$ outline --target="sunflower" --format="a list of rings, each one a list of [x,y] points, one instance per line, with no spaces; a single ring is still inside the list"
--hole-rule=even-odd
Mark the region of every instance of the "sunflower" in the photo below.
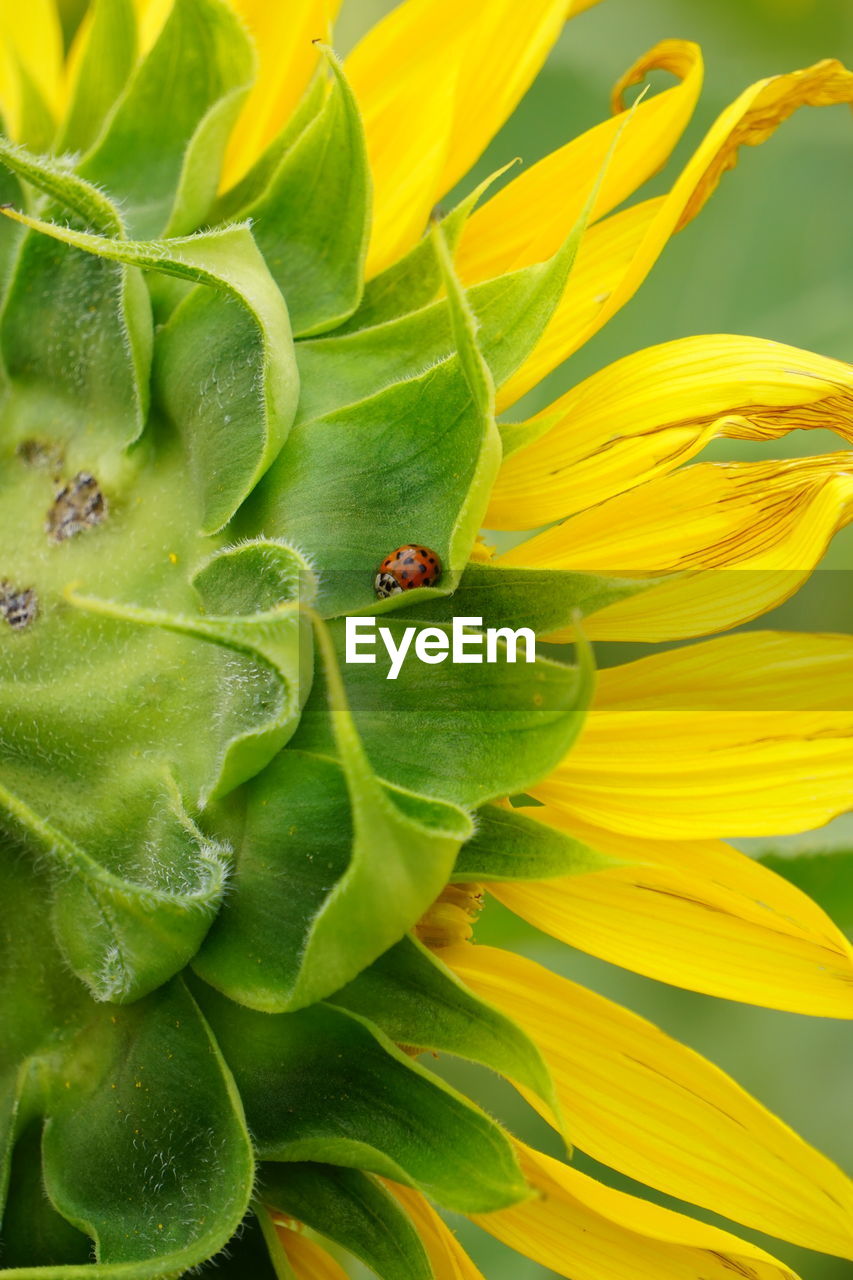
[[[853,1019],[853,950],[811,898],[725,841],[814,829],[849,807],[853,764],[853,642],[842,634],[722,633],[758,617],[797,591],[853,510],[851,452],[757,463],[693,461],[715,437],[773,442],[792,430],[828,427],[852,442],[853,370],[845,363],[762,339],[708,334],[641,350],[595,373],[531,419],[517,421],[513,406],[596,333],[636,291],[673,234],[697,215],[743,146],[759,144],[799,107],[853,102],[853,75],[834,60],[756,83],[722,113],[664,196],[633,198],[670,157],[701,93],[702,57],[693,43],[666,40],[641,57],[613,90],[613,116],[528,169],[494,175],[447,212],[439,208],[508,118],[583,0],[402,0],[340,64],[333,53],[333,0],[92,0],[66,55],[55,0],[0,6],[3,187],[0,476],[0,938],[7,1045],[0,1056],[0,1146],[8,1179],[0,1265],[13,1278],[160,1280],[190,1273],[336,1280],[342,1250],[386,1280],[472,1280],[480,1274],[433,1205],[464,1213],[502,1242],[572,1280],[793,1280],[789,1268],[732,1233],[616,1189],[522,1143],[429,1069],[431,1052],[458,1055],[504,1075],[567,1143],[650,1189],[800,1246],[853,1259],[853,1183],[717,1067],[635,1014],[507,949],[475,944],[476,921],[491,897],[550,936],[640,974],[706,994],[809,1015]],[[350,664],[344,623],[355,615],[441,644],[457,618],[537,633],[536,661],[467,668]],[[374,572],[407,543],[444,566],[377,601]],[[593,676],[590,639],[677,644]],[[628,106],[625,94],[659,70],[675,83]]]

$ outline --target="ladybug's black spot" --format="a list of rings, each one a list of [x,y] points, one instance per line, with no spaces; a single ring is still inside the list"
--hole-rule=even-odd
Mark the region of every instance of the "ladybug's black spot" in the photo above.
[[[38,601],[35,591],[31,588],[17,588],[3,579],[0,583],[0,615],[14,630],[22,630],[30,625],[36,618],[38,611]]]
[[[417,585],[414,581],[410,581],[406,583],[406,589],[410,589],[416,586]]]
[[[409,579],[410,575],[408,570],[403,570],[400,575],[404,581]]]
[[[401,592],[402,588],[396,577],[392,574],[381,570],[376,575],[374,581],[374,590],[377,598],[384,599]]]
[[[434,556],[429,556],[428,559],[430,564],[434,565],[436,564],[436,560]]]
[[[403,562],[407,565],[414,563],[414,556],[408,555]]]

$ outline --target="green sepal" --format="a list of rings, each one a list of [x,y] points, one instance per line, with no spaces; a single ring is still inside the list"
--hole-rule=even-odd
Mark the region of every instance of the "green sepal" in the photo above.
[[[16,1139],[15,1173],[24,1175],[23,1200],[37,1181],[44,1211],[32,1204],[19,1232],[13,1222],[11,1234],[21,1249],[3,1261],[12,1280],[80,1280],[89,1274],[116,1280],[162,1280],[180,1275],[224,1246],[243,1216],[253,1182],[253,1160],[239,1097],[197,1008],[180,980],[125,1008],[96,1006],[63,962],[52,939],[45,906],[49,891],[43,866],[32,869],[14,846],[5,846],[0,864],[0,988],[4,1023],[0,1046],[0,1080],[18,1077],[13,1093],[12,1133]],[[80,1246],[74,1230],[100,1241],[98,1265],[58,1254],[52,1263],[43,1255],[46,1247]],[[12,1196],[10,1212],[15,1220],[24,1207]],[[8,1116],[0,1111],[0,1129]]]
[[[181,970],[195,953],[221,901],[226,875],[225,851],[216,842],[206,839],[183,811],[177,791],[164,779],[163,785],[143,788],[139,797],[124,793],[125,842],[130,844],[140,871],[138,880],[118,875],[54,823],[46,820],[1,784],[0,807],[14,828],[41,847],[55,871],[52,917],[59,945],[72,970],[86,983],[96,1000],[126,1002],[147,994]]]
[[[264,1164],[259,1171],[259,1195],[263,1204],[304,1224],[363,1263],[381,1280],[434,1280],[434,1274],[423,1245],[410,1219],[392,1195],[373,1177],[355,1169],[319,1163]]]
[[[304,342],[299,347],[300,371],[304,382],[299,419],[309,421],[374,396],[380,388],[417,376],[421,371],[442,361],[452,349],[452,315],[444,299],[421,309],[348,334]],[[612,156],[625,125],[623,121],[580,214],[561,245],[550,259],[478,284],[467,290],[468,305],[477,319],[479,348],[498,388],[516,371],[536,345],[561,299]]]
[[[192,581],[200,598],[201,612],[193,616],[67,592],[67,601],[82,611],[123,622],[152,627],[212,643],[250,657],[277,678],[279,696],[272,705],[257,687],[255,694],[259,721],[236,731],[224,741],[223,752],[197,799],[200,807],[224,795],[262,770],[286,743],[298,725],[301,710],[310,690],[313,670],[311,623],[302,606],[312,597],[316,585],[308,563],[292,548],[270,540],[261,539],[219,549],[197,572]],[[249,698],[240,686],[232,693],[226,689],[218,698],[217,719],[220,725],[229,721],[225,708],[231,700],[236,722]]]
[[[226,901],[192,966],[212,985],[248,1007],[275,1013],[311,1002],[336,990],[404,933],[435,898],[451,873],[455,852],[471,827],[462,812],[435,805],[409,793],[382,788],[382,802],[374,802],[373,789],[352,785],[359,804],[353,808],[343,768],[335,762],[288,749],[251,785],[234,877]],[[458,823],[456,830],[449,829],[448,816]]]
[[[580,619],[587,617],[616,602],[630,598],[658,584],[660,579],[613,578],[586,572],[528,569],[492,564],[468,563],[453,596],[442,597],[433,592],[407,607],[394,612],[395,620],[410,619],[426,622],[447,623],[455,616],[482,616],[484,627],[528,627],[543,636],[574,626]]]
[[[218,1251],[232,1236],[246,1212],[253,1185],[254,1163],[239,1098],[217,1047],[186,988],[178,981],[132,1006],[93,1014],[63,1063],[57,1066],[42,1142],[44,1188],[52,1204],[67,1221],[96,1240],[97,1264],[60,1266],[50,1269],[51,1280],[82,1280],[90,1274],[112,1280],[172,1280]],[[8,1269],[9,1280],[45,1280],[45,1270],[29,1265]]]
[[[405,316],[342,336],[332,335],[300,342],[297,353],[303,390],[299,412],[300,423],[323,419],[348,407],[355,412],[366,400],[377,399],[381,389],[405,385],[448,358],[454,349],[450,313],[446,298]],[[474,286],[467,291],[468,302],[478,322],[478,344],[498,388],[503,384],[532,351],[561,298],[586,225],[584,216],[552,259]]]
[[[77,231],[6,210],[7,215],[54,239],[95,256],[187,280],[200,285],[184,299],[158,337],[155,376],[161,403],[183,435],[190,465],[203,505],[203,533],[215,533],[228,521],[281,451],[296,410],[299,388],[287,309],[246,226],[236,226],[200,235],[150,243],[116,240]]]
[[[391,666],[381,642],[376,643],[376,664],[346,666],[346,693],[366,753],[377,774],[401,788],[415,785],[423,794],[465,807],[474,807],[494,798],[525,791],[562,761],[582,726],[595,680],[591,656],[585,644],[580,646],[580,665],[574,668],[539,656],[534,664],[506,662],[504,642],[498,643],[498,661],[490,664],[460,665],[447,661],[424,674],[422,664],[414,658],[404,663],[395,681],[387,678]],[[328,756],[337,752],[324,708],[327,696],[321,676],[316,682],[291,745],[297,749]],[[342,663],[345,655],[345,622],[337,621],[328,625]],[[398,648],[406,625],[393,617],[382,618]]]
[[[462,544],[471,534],[475,514],[489,498],[483,461],[490,471],[499,458],[455,358],[410,381],[388,388],[369,400],[315,422],[296,425],[280,457],[238,518],[238,532],[249,537],[259,530],[292,542],[325,567],[317,606],[326,617],[374,607],[373,581],[377,566],[396,546],[415,541],[434,549],[448,571],[461,571],[471,548]]]
[[[225,0],[176,0],[156,44],[137,68],[100,138],[80,166],[81,175],[109,190],[121,202],[131,234],[142,241],[162,234],[183,235],[195,229],[205,220],[215,198],[222,161],[229,134],[253,76],[255,61],[244,27]]]
[[[356,312],[338,331],[338,335],[374,327],[425,307],[436,298],[443,282],[442,266],[438,257],[433,236],[425,235],[408,253],[366,283],[362,300]],[[456,249],[469,216],[483,195],[512,165],[507,165],[483,181],[451,211],[439,219],[438,228],[452,253]]]
[[[91,1259],[91,1240],[58,1213],[45,1194],[42,1177],[41,1142],[41,1125],[34,1121],[19,1138],[15,1148],[9,1195],[3,1215],[0,1233],[0,1256],[5,1270],[23,1266],[45,1268],[42,1273],[45,1277],[62,1264],[88,1264]]]
[[[125,238],[124,223],[117,207],[103,191],[74,172],[68,160],[37,154],[0,136],[0,162],[39,191],[48,196],[59,206],[77,215],[87,228],[95,232],[120,238]]]
[[[362,1169],[418,1188],[442,1205],[461,1212],[488,1212],[525,1199],[527,1190],[508,1137],[482,1111],[406,1055],[368,1021],[322,1004],[288,1014],[261,1014],[233,1003],[196,983],[198,998],[234,1075],[261,1161],[313,1161]]]
[[[85,45],[78,65],[76,82],[56,143],[56,151],[84,152],[94,142],[109,112],[130,78],[136,58],[137,46],[136,14],[132,0],[93,0],[87,17],[88,29],[85,36]]]
[[[51,147],[56,131],[56,122],[45,98],[25,65],[15,54],[14,50],[10,50],[8,56],[18,83],[19,95],[19,118],[17,124],[16,135],[19,141],[39,152],[47,152]]]
[[[475,995],[431,952],[413,937],[405,938],[376,961],[343,990],[335,993],[330,1002],[369,1019],[396,1043],[448,1053],[488,1067],[528,1088],[550,1107],[560,1128],[562,1124],[559,1104],[550,1073],[538,1049],[522,1029],[498,1009]]]
[[[223,286],[227,293],[199,286],[181,302],[159,335],[156,351],[155,386],[163,406],[186,440],[192,472],[203,500],[203,532],[213,533],[229,521],[280,453],[289,432],[298,403],[299,383],[287,310],[248,229],[239,226],[198,238],[209,243],[213,252],[198,254],[191,241],[184,241],[179,253],[195,264],[212,267],[204,283]]]
[[[91,1008],[85,989],[72,975],[57,950],[45,905],[51,894],[44,868],[34,869],[16,845],[2,840],[0,844],[0,1007],[3,1011],[3,1025],[0,1040],[0,1220],[7,1190],[9,1168],[15,1139],[43,1110],[45,1058],[57,1053],[79,1025],[79,1018]]]
[[[320,69],[312,78],[307,90],[280,132],[267,146],[245,175],[233,186],[219,196],[210,214],[210,225],[220,225],[242,219],[252,205],[261,199],[265,190],[274,177],[283,157],[293,147],[300,136],[322,110],[327,96],[326,74]]]
[[[64,443],[74,436],[95,437],[100,446],[127,445],[140,437],[148,410],[153,335],[150,301],[141,275],[132,263],[111,262],[80,252],[68,237],[93,232],[123,238],[123,222],[115,204],[101,191],[70,171],[65,163],[37,155],[0,138],[0,160],[5,167],[52,199],[47,212],[51,217],[73,217],[74,231],[67,225],[64,245],[39,234],[27,234],[16,261],[0,319],[0,339],[5,367],[15,392],[15,400],[7,410],[24,431],[42,438],[46,434]],[[38,232],[48,225],[4,207],[8,217]]]
[[[244,211],[252,220],[255,239],[272,274],[286,298],[295,336],[299,337],[332,329],[349,317],[358,305],[363,287],[363,272],[369,234],[371,189],[363,132],[357,105],[341,67],[331,51],[324,51],[333,78],[323,107],[286,152],[260,198]]]
[[[25,233],[23,228],[4,218],[0,223],[0,297],[4,296],[19,249],[20,242]],[[24,208],[25,200],[25,192],[20,180],[0,162],[0,207],[7,205]],[[2,116],[0,118],[0,144],[4,141]]]
[[[331,752],[337,760],[285,750],[250,788],[232,894],[193,966],[207,981],[233,999],[259,1010],[277,1012],[307,1005],[335,991],[402,937],[440,892],[449,875],[459,846],[472,832],[470,820],[464,811],[402,787],[388,787],[375,775],[350,714],[333,647],[324,624],[317,623],[318,646],[322,657],[322,704],[317,708],[330,733]]]
[[[500,462],[500,442],[494,418],[494,388],[490,372],[479,348],[475,317],[457,280],[442,232],[435,227],[431,237],[447,290],[447,309],[455,354],[439,369],[415,382],[392,387],[369,402],[299,430],[244,515],[247,531],[253,524],[282,533],[321,561],[326,571],[317,608],[327,615],[366,606],[372,596],[373,568],[396,545],[418,539],[433,548],[444,565],[441,591],[452,590],[471,551]],[[371,489],[365,493],[360,476],[371,474]],[[390,457],[380,456],[390,438],[395,442]],[[435,432],[435,422],[442,422],[443,433]]]
[[[506,881],[530,879],[538,880],[597,872],[624,864],[619,860],[593,849],[584,843],[545,823],[526,816],[523,809],[509,809],[488,805],[478,811],[475,835],[460,850],[452,876],[453,881]]]

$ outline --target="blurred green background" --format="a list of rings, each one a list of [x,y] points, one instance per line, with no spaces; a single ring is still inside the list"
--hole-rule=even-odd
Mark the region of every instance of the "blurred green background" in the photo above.
[[[641,291],[606,328],[525,402],[532,411],[548,403],[573,382],[638,347],[694,333],[731,332],[767,337],[853,360],[853,118],[846,107],[799,111],[761,148],[747,148],[698,219],[673,239]],[[853,0],[606,0],[568,25],[546,68],[510,123],[495,140],[472,176],[483,177],[518,154],[529,164],[607,115],[609,87],[640,53],[664,37],[688,38],[703,45],[707,83],[692,125],[665,171],[643,193],[664,191],[718,112],[754,80],[832,56],[853,63]],[[723,1067],[781,1117],[853,1174],[853,1025],[771,1012],[682,992],[620,970],[551,942],[491,902],[477,927],[477,939],[511,946],[643,1014]],[[839,536],[812,584],[768,619],[771,624],[792,629],[853,630],[853,526]],[[489,1074],[446,1061],[439,1066],[453,1082],[468,1088],[522,1137],[559,1156],[559,1145],[546,1125]],[[551,1274],[499,1245],[468,1223],[453,1223],[488,1280],[539,1280]],[[773,447],[720,442],[706,457],[792,456],[844,447],[831,434],[797,432]],[[793,1267],[804,1280],[852,1280],[853,1266],[742,1231]],[[380,0],[346,0],[336,42],[343,51],[392,4]],[[646,1195],[644,1190],[577,1153],[575,1164],[614,1186]],[[679,1209],[685,1207],[663,1197],[650,1197]]]
[[[694,333],[733,332],[767,337],[853,360],[853,120],[847,107],[799,111],[765,146],[747,149],[698,219],[674,238],[637,297],[594,340],[526,401],[531,411],[551,401],[571,383],[638,347]],[[640,53],[660,39],[673,36],[699,41],[706,56],[706,88],[692,124],[667,169],[642,194],[664,190],[717,113],[752,81],[829,56],[853,62],[853,0],[608,0],[568,25],[550,61],[514,117],[492,144],[466,186],[518,155],[528,164],[606,116],[610,86]],[[725,1069],[786,1121],[853,1174],[853,1025],[791,1016],[684,993],[615,968],[548,940],[491,902],[476,929],[478,940],[511,946],[645,1015]],[[840,535],[809,587],[763,622],[794,629],[853,630],[853,526]],[[447,1061],[438,1068],[477,1097],[516,1133],[555,1155],[562,1154],[553,1134],[510,1090],[485,1072]],[[465,1221],[453,1224],[488,1280],[539,1280],[551,1274],[497,1244]],[[852,1280],[853,1264],[820,1256],[742,1231],[791,1265],[804,1280]],[[342,53],[392,5],[392,0],[346,0],[335,43]],[[771,449],[774,457],[841,448],[831,434],[797,432]],[[617,1187],[647,1195],[645,1191],[576,1152],[576,1165]],[[771,456],[765,446],[717,444],[705,456]],[[86,0],[65,0],[70,21]]]

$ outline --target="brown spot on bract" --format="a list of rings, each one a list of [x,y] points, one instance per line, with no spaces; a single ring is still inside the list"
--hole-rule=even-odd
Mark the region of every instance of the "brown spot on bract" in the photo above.
[[[59,491],[48,513],[45,527],[51,542],[59,543],[101,523],[106,519],[108,512],[107,502],[94,476],[87,472],[80,472]]]
[[[0,615],[10,627],[16,630],[22,630],[32,624],[38,613],[38,601],[36,593],[32,588],[19,588],[4,580],[0,584]]]
[[[19,459],[27,466],[38,469],[49,470],[57,480],[61,472],[63,461],[63,449],[57,442],[32,438],[22,441],[17,447],[16,453]]]

